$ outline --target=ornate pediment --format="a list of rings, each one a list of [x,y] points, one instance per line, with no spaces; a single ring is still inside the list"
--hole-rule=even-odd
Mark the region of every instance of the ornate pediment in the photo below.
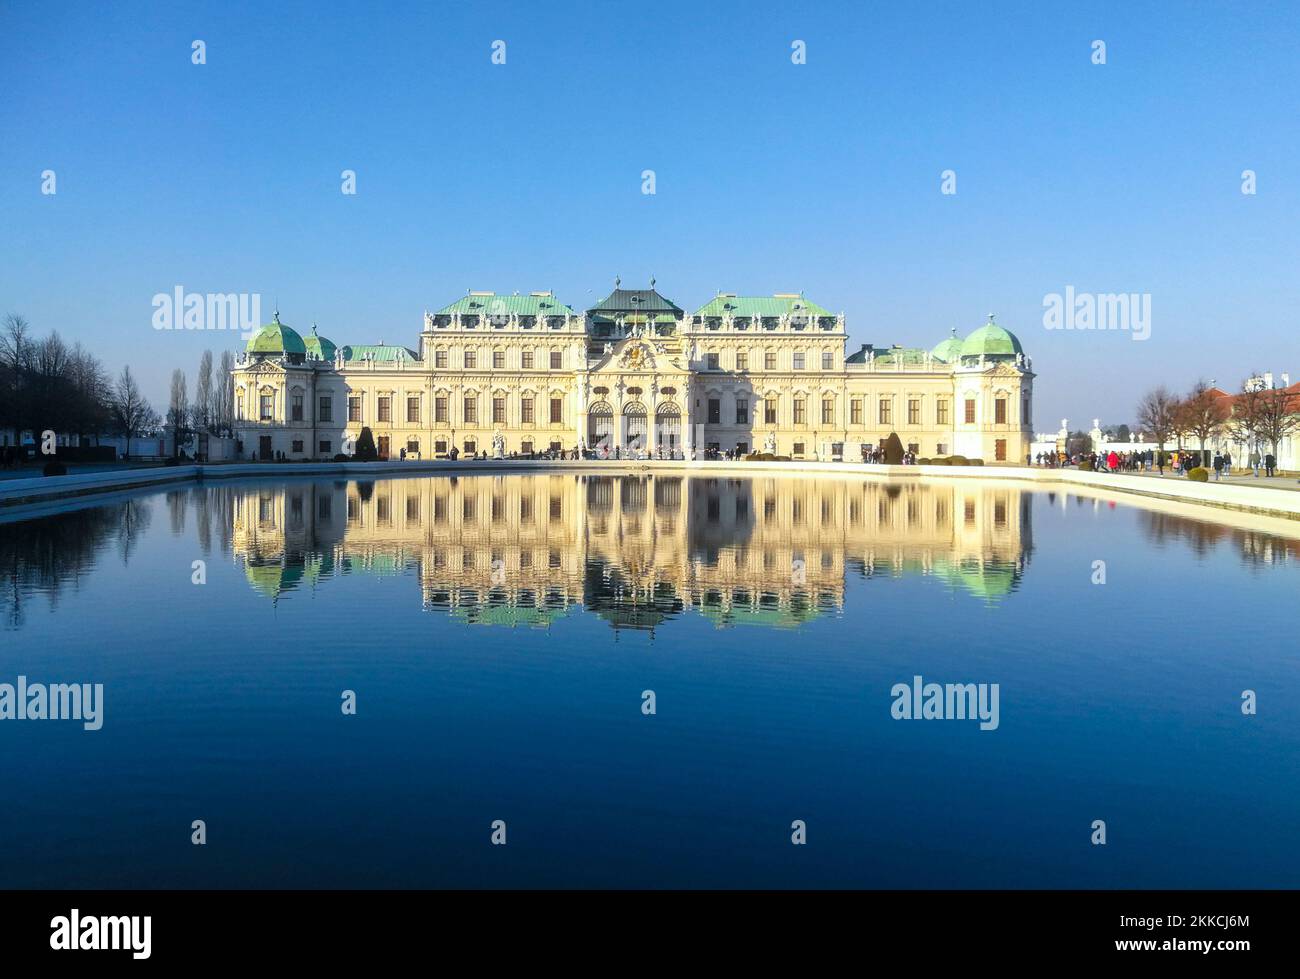
[[[1020,377],[1023,372],[1010,364],[1000,361],[984,372],[986,376],[999,377]]]
[[[287,373],[282,366],[274,362],[264,360],[246,368],[246,373],[253,374],[263,375],[267,374],[280,375]]]
[[[603,372],[608,371],[638,373],[652,373],[668,371],[680,371],[684,369],[680,356],[665,343],[646,338],[628,338],[606,346],[605,356],[594,371]]]

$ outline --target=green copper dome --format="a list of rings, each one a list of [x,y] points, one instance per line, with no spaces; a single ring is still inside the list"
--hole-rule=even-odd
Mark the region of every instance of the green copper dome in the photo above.
[[[956,329],[953,328],[951,336],[939,343],[931,352],[933,357],[946,363],[955,363],[961,354],[963,343],[956,335]]]
[[[305,356],[307,349],[302,337],[293,329],[280,323],[277,311],[273,323],[263,326],[249,341],[246,348],[247,352],[255,354],[283,354]]]
[[[982,356],[988,359],[1012,359],[1023,352],[1020,342],[1012,333],[996,324],[991,313],[989,322],[972,332],[962,344],[960,354],[962,360],[977,359]]]
[[[331,361],[335,359],[337,347],[333,342],[326,338],[320,337],[317,333],[315,325],[313,325],[311,333],[304,341],[306,352],[309,356],[320,360]]]

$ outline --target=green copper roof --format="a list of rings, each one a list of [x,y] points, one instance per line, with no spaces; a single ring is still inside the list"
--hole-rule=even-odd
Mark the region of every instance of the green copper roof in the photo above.
[[[436,311],[435,315],[480,315],[561,316],[574,314],[572,307],[561,302],[552,295],[527,295],[492,293],[488,294],[470,294]]]
[[[345,361],[359,361],[365,359],[370,359],[378,363],[395,363],[399,358],[411,361],[420,361],[417,353],[403,346],[395,345],[378,344],[376,345],[349,345],[342,348],[343,357]]]
[[[907,365],[921,365],[925,363],[928,352],[920,348],[909,348],[896,345],[884,350],[875,351],[874,363],[883,366],[888,366],[900,364]]]
[[[961,354],[963,343],[956,335],[956,329],[954,328],[951,335],[933,348],[932,353],[934,357],[947,363],[955,363]]]
[[[337,348],[335,344],[326,338],[320,337],[317,333],[315,325],[313,325],[311,334],[305,338],[304,343],[307,354],[318,359],[329,361],[334,360]]]
[[[720,294],[696,311],[694,315],[704,317],[721,317],[729,314],[734,317],[747,318],[755,316],[773,318],[788,314],[824,317],[835,315],[828,310],[802,296],[783,296],[763,297]]]
[[[264,326],[248,340],[246,350],[251,353],[268,354],[284,353],[305,355],[306,347],[302,338],[296,331],[280,322],[276,311],[273,323]]]
[[[614,318],[620,315],[635,313],[669,313],[679,317],[684,310],[660,294],[653,287],[655,280],[651,280],[652,288],[644,290],[621,289],[616,279],[616,289],[588,311],[597,318]]]
[[[989,322],[972,332],[962,344],[961,358],[977,358],[981,356],[988,358],[1012,358],[1023,352],[1020,342],[1013,334],[995,323],[991,314]]]

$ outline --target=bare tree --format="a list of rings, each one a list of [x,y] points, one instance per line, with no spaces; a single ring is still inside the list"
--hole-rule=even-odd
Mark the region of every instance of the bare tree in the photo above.
[[[3,331],[0,335],[0,362],[14,370],[26,369],[30,367],[30,324],[23,315],[10,313],[5,318]]]
[[[235,366],[234,357],[230,350],[222,351],[218,374],[214,382],[215,401],[217,406],[216,413],[216,423],[227,438],[233,434],[234,410],[234,388],[233,371]]]
[[[180,445],[187,427],[189,411],[186,376],[182,369],[178,368],[172,372],[167,423],[172,428],[173,440],[173,457],[180,453]]]
[[[1151,435],[1156,442],[1162,454],[1166,443],[1176,432],[1178,399],[1161,384],[1142,397],[1137,407],[1137,420],[1140,427]]]
[[[1267,446],[1276,462],[1281,441],[1300,429],[1300,398],[1289,394],[1282,388],[1272,388],[1259,391],[1255,414],[1255,430],[1258,441]]]
[[[115,424],[118,430],[126,439],[126,457],[131,455],[131,440],[156,427],[159,421],[158,414],[144,398],[127,365],[118,380],[112,395],[112,408]]]
[[[192,414],[195,428],[201,432],[208,432],[213,423],[214,394],[212,384],[213,359],[211,351],[205,350],[202,355],[198,371]]]
[[[1207,441],[1222,431],[1230,415],[1230,406],[1205,380],[1198,380],[1188,395],[1176,404],[1176,427],[1178,432],[1198,438],[1203,465]]]

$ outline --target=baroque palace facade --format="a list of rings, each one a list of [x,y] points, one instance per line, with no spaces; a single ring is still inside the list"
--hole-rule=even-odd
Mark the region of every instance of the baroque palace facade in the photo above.
[[[313,330],[305,338],[278,319],[254,334],[234,368],[236,431],[241,459],[327,459],[352,452],[363,427],[370,428],[381,457],[424,458],[481,454],[526,455],[581,448],[601,456],[693,458],[709,451],[768,452],[797,459],[859,459],[864,446],[881,446],[892,433],[921,458],[957,455],[993,461],[1023,462],[1032,440],[1032,368],[1017,338],[992,320],[961,339],[955,332],[932,349],[865,344],[848,354],[845,319],[795,293],[753,298],[723,292],[690,314],[655,290],[616,288],[586,312],[576,312],[547,291],[511,295],[474,291],[434,313],[426,313],[417,349],[387,344],[338,346]]]

